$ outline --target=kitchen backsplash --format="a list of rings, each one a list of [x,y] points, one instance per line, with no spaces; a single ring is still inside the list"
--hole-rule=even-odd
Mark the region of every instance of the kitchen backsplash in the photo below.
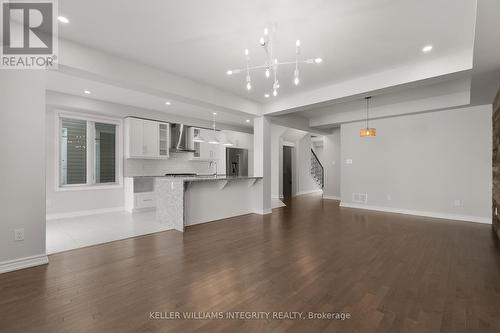
[[[214,173],[215,167],[209,168],[209,161],[200,161],[192,160],[192,153],[171,153],[170,159],[164,160],[156,160],[124,159],[124,177],[139,176],[149,176],[162,175],[166,173],[185,173],[208,174]]]

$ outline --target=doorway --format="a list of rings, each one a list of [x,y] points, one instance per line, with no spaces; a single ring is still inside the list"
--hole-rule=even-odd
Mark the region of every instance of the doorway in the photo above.
[[[285,200],[289,200],[292,196],[292,151],[293,147],[287,146],[283,146],[283,196]]]

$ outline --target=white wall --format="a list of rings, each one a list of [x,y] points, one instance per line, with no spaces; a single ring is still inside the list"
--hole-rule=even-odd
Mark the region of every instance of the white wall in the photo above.
[[[57,165],[56,160],[56,145],[58,138],[55,126],[55,110],[48,107],[46,113],[45,121],[46,131],[46,142],[45,146],[46,156],[46,213],[51,214],[90,210],[101,209],[115,208],[124,206],[124,195],[123,188],[102,189],[94,190],[56,191],[56,169]]]
[[[109,209],[118,209],[124,207],[124,188],[99,189],[64,191],[56,191],[56,162],[55,157],[57,138],[55,127],[55,110],[78,112],[85,114],[96,114],[121,119],[127,116],[136,116],[166,121],[183,122],[187,124],[204,127],[212,125],[208,122],[151,110],[144,110],[133,107],[62,94],[47,92],[47,109],[45,118],[46,130],[46,211],[47,215],[54,215],[62,213]],[[189,154],[173,154],[172,158],[163,161],[149,160],[124,160],[123,165],[124,176],[145,175],[159,175],[169,172],[190,172],[202,174],[213,173],[214,169],[208,167],[208,162],[194,162],[189,160]],[[250,161],[253,157],[251,150],[253,143],[252,135],[247,133],[237,133],[243,136],[248,136]],[[219,172],[224,172],[225,168],[220,161]],[[232,129],[232,127],[222,124],[217,127]],[[253,162],[250,166],[249,173],[253,170]]]
[[[254,156],[253,160],[254,164],[253,170],[255,176],[263,177],[262,180],[254,185],[258,186],[258,190],[254,192],[254,206],[256,207],[256,211],[262,214],[266,214],[271,213],[271,132],[271,125],[268,117],[259,117],[254,119],[254,141],[253,146],[254,152]]]
[[[352,193],[368,193],[368,201],[366,205],[359,205],[424,215],[491,223],[492,149],[491,104],[474,107],[376,120],[370,124],[377,129],[377,136],[373,138],[359,138],[359,129],[363,127],[363,123],[349,123],[341,126],[342,179],[341,183],[342,203],[346,205],[353,204]],[[352,159],[353,164],[346,164],[346,159]],[[460,200],[457,208],[454,200]]]
[[[0,235],[0,272],[6,271],[43,263],[47,261],[45,246],[45,147],[43,138],[45,133],[45,71],[31,70],[2,70],[0,77]],[[14,231],[18,228],[25,228],[25,241],[14,242]],[[11,262],[22,258],[26,260]]]
[[[324,173],[325,181],[323,191],[324,198],[328,198],[335,199],[340,198],[340,180],[341,170],[340,149],[341,145],[340,138],[340,128],[336,128],[331,135],[325,135],[323,147],[315,148],[315,152],[324,168]]]

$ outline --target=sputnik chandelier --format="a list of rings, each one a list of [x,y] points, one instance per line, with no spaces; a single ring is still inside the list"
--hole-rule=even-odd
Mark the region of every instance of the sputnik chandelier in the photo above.
[[[255,66],[250,66],[250,58],[248,48],[244,51],[246,62],[246,68],[228,70],[226,73],[229,76],[242,73],[246,73],[246,88],[249,92],[252,88],[251,77],[250,75],[251,71],[260,70],[264,70],[264,74],[267,79],[273,77],[272,92],[273,96],[277,97],[280,86],[278,78],[278,70],[279,66],[295,66],[294,73],[294,79],[293,81],[295,85],[299,85],[300,81],[299,72],[299,64],[320,64],[323,60],[320,58],[301,60],[298,58],[300,57],[301,45],[300,40],[297,40],[295,44],[295,60],[279,62],[273,51],[273,42],[275,34],[275,29],[270,33],[269,28],[264,28],[264,36],[259,39],[259,43],[266,55],[266,60],[264,64]],[[269,94],[265,94],[266,98],[270,96]]]

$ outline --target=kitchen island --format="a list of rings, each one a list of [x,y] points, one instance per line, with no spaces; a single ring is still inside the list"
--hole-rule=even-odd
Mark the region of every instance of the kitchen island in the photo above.
[[[195,176],[193,177],[155,177],[156,207],[156,215],[160,223],[167,225],[171,228],[182,232],[186,226],[252,213],[262,214],[269,213],[263,210],[260,204],[262,196],[262,177],[244,176]]]

